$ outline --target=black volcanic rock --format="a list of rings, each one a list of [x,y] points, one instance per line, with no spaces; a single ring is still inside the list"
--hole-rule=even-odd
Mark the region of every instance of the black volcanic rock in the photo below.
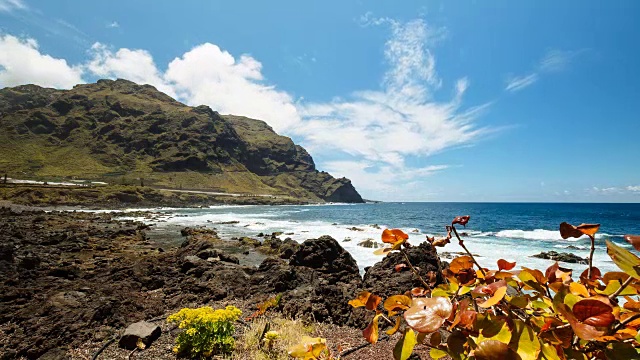
[[[77,85],[71,90],[58,90],[29,85],[0,89],[0,171],[14,177],[35,177],[42,176],[66,178],[74,177],[117,183],[134,182],[144,177],[144,184],[162,187],[266,195],[288,196],[305,201],[364,202],[348,179],[337,179],[326,173],[317,170],[313,160],[306,150],[287,137],[278,135],[265,122],[238,116],[220,114],[207,106],[188,107],[149,85],[139,85],[126,80],[100,80],[96,83]]]

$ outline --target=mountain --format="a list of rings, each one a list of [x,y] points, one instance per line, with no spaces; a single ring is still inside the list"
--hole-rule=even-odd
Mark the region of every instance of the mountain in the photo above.
[[[0,89],[0,172],[16,178],[65,179],[75,178],[121,184],[139,182],[157,187],[215,191],[246,194],[291,196],[307,201],[364,202],[348,178],[337,179],[325,172],[318,171],[310,154],[289,138],[277,134],[265,122],[240,116],[222,115],[205,106],[189,107],[148,85],[139,85],[126,80],[100,80],[96,83],[77,85],[71,90],[59,90],[30,85]]]

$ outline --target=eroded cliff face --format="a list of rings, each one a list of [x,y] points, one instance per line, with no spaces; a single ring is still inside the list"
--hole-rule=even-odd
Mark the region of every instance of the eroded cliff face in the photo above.
[[[79,85],[70,90],[57,90],[30,85],[0,89],[0,171],[18,176],[99,179],[111,182],[125,182],[143,178],[148,185],[244,193],[292,196],[309,201],[362,202],[361,197],[347,178],[336,179],[327,173],[318,171],[309,153],[289,138],[277,134],[263,121],[229,115],[222,116],[206,106],[189,107],[147,85],[140,85],[124,80],[101,80],[94,84]]]

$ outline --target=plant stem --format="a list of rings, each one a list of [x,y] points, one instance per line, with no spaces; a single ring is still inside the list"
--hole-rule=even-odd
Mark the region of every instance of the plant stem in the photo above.
[[[428,284],[421,276],[412,264],[404,248],[400,250],[404,256],[410,268],[414,274],[422,283],[425,287],[426,290],[430,290],[430,286]]]
[[[589,237],[591,241],[591,246],[589,258],[589,265],[587,275],[587,279],[590,280],[591,280],[592,267],[594,251],[595,251],[595,240],[593,236],[589,235]]]
[[[621,286],[621,287],[612,294],[609,297],[610,300],[614,300],[634,279],[634,278],[630,276]]]
[[[475,258],[468,249],[467,249],[459,235],[455,227],[456,226],[451,226],[452,229],[455,235],[459,242],[459,244],[466,252],[468,254],[483,276],[484,278],[486,275],[483,269],[476,260]]]

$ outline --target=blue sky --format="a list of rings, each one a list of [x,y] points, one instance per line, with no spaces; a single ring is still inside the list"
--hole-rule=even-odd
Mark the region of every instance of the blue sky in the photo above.
[[[382,200],[419,201],[501,201],[640,202],[640,68],[637,61],[640,51],[640,1],[523,1],[326,1],[320,2],[286,1],[70,1],[0,0],[0,87],[29,83],[61,88],[102,78],[123,78],[151,84],[190,105],[207,104],[217,111],[260,118],[310,151],[320,169],[351,178],[363,197]]]

